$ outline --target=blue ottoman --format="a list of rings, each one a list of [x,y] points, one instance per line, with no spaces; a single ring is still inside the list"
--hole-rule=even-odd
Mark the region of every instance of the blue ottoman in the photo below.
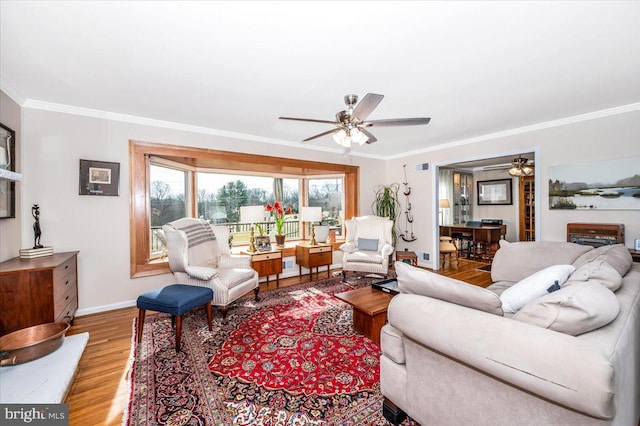
[[[139,310],[139,317],[137,333],[137,342],[141,342],[145,316],[145,311],[150,310],[170,314],[175,321],[176,333],[176,351],[180,350],[181,333],[182,325],[182,315],[187,312],[199,306],[206,305],[209,331],[212,331],[212,309],[211,304],[213,297],[213,292],[210,288],[178,284],[173,284],[165,287],[147,292],[139,296],[137,300],[137,306]]]

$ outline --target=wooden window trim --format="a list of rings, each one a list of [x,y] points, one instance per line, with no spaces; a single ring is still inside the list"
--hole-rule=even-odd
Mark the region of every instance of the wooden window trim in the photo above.
[[[344,174],[345,219],[358,215],[359,197],[359,167],[346,165],[251,154],[192,147],[145,142],[129,140],[130,174],[130,274],[132,278],[170,273],[168,263],[150,259],[150,218],[149,209],[150,203],[149,160],[151,156],[158,156],[190,166],[202,168],[213,168],[238,172],[263,172],[304,176],[324,175],[334,173]]]

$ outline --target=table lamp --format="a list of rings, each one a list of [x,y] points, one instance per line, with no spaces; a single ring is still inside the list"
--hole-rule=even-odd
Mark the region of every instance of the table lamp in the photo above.
[[[315,238],[314,222],[318,222],[322,220],[322,211],[321,207],[310,207],[306,206],[301,208],[301,220],[304,222],[311,222],[310,240],[309,243],[311,245],[318,245],[318,244]]]
[[[450,204],[449,199],[444,198],[439,200],[439,205],[441,217],[440,218],[440,225],[443,225],[444,219],[443,209],[448,209],[450,208]]]
[[[261,205],[254,206],[240,206],[240,221],[243,223],[251,223],[250,234],[250,239],[248,253],[252,254],[257,252],[255,245],[254,234],[255,223],[264,221],[265,208]]]

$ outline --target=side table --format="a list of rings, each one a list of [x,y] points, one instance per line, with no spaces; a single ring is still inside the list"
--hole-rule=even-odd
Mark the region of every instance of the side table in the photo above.
[[[412,251],[405,250],[403,251],[396,251],[396,261],[400,261],[401,262],[409,259],[409,263],[414,266],[417,266],[417,255],[416,253]]]
[[[250,255],[251,257],[251,268],[258,272],[259,277],[266,277],[266,283],[269,284],[269,275],[276,275],[276,286],[279,287],[279,276],[283,269],[282,266],[282,251],[276,250],[260,252],[253,253],[243,252],[241,254]]]
[[[312,279],[313,267],[316,267],[316,273],[319,274],[319,266],[327,266],[327,278],[330,278],[330,266],[332,262],[333,252],[332,244],[325,244],[311,245],[307,242],[305,243],[299,243],[296,247],[296,262],[299,266],[299,275],[302,276],[302,267],[309,268],[310,281]]]
[[[632,257],[634,263],[635,262],[640,262],[640,251],[631,249],[629,249],[629,251]]]

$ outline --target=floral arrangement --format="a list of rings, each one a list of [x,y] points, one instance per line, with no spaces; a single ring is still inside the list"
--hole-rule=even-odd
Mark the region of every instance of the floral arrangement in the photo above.
[[[275,201],[274,205],[267,204],[265,208],[266,212],[270,213],[274,220],[276,228],[277,235],[284,235],[283,228],[284,223],[287,219],[286,214],[292,214],[292,207],[285,208],[281,205],[279,201]]]

